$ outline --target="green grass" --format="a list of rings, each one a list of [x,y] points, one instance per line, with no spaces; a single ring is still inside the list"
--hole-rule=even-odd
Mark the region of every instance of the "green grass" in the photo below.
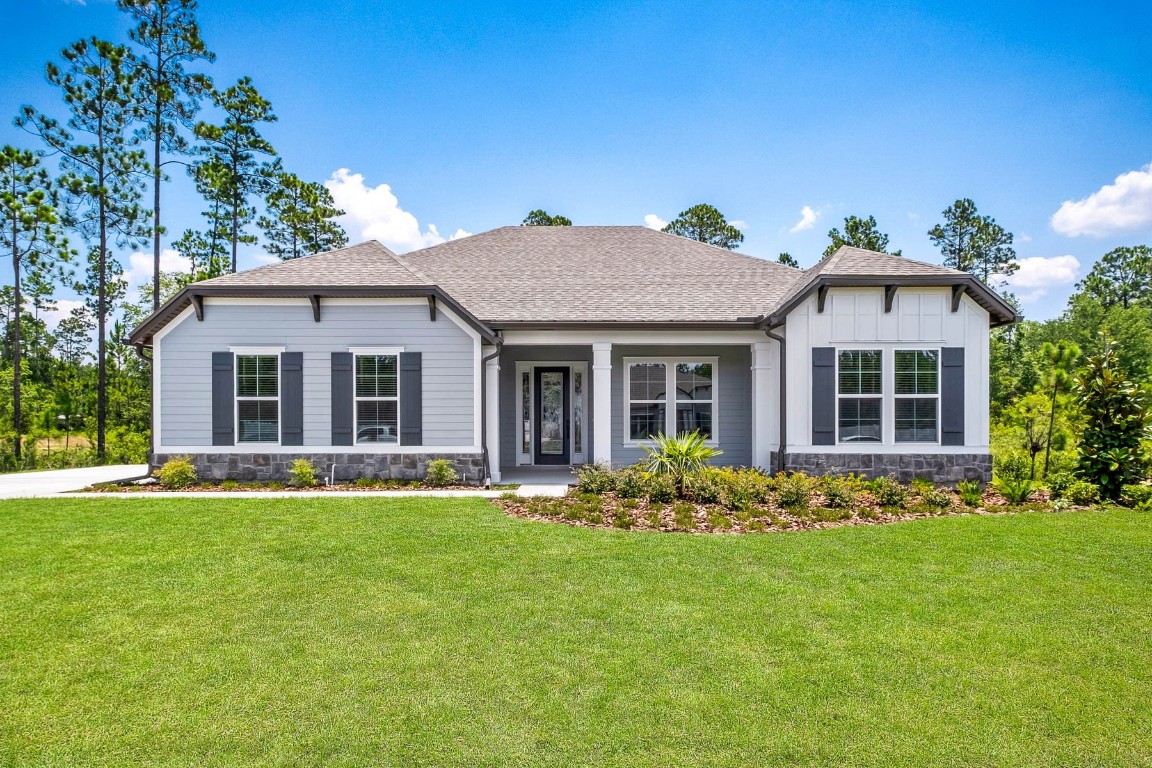
[[[0,766],[223,765],[567,766],[588,765],[1152,766],[1152,516],[1123,511],[959,517],[795,534],[701,536],[596,530],[511,519],[481,499],[247,499],[19,500],[0,504]]]

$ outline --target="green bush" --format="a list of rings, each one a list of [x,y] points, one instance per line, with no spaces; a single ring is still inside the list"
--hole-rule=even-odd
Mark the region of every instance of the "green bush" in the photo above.
[[[915,477],[911,482],[912,491],[918,495],[923,496],[935,490],[936,484],[930,479],[922,477]]]
[[[675,501],[677,489],[675,482],[672,478],[666,475],[648,474],[646,478],[646,491],[649,502],[653,504],[663,504]]]
[[[1046,483],[1053,499],[1058,499],[1063,498],[1065,493],[1070,486],[1077,481],[1076,476],[1069,472],[1058,472],[1048,476]]]
[[[379,485],[380,481],[374,478],[366,477],[359,477],[354,482],[354,486],[361,488],[371,488]]]
[[[1148,510],[1152,505],[1152,485],[1144,484],[1126,484],[1122,489],[1120,500],[1126,506],[1144,510]]]
[[[719,510],[712,510],[708,516],[708,523],[709,527],[719,530],[726,530],[732,528],[733,524],[730,518]]]
[[[425,476],[425,482],[429,485],[435,487],[441,487],[453,484],[459,481],[459,475],[454,466],[453,461],[446,459],[434,459],[427,462]]]
[[[221,490],[226,491],[234,491],[238,490],[240,486],[239,482],[232,480],[226,480],[220,483]]]
[[[994,477],[1014,481],[1031,479],[1029,463],[1023,457],[1017,454],[1013,454],[1001,457],[997,456],[994,462]]]
[[[781,474],[776,476],[774,484],[777,494],[777,500],[780,506],[793,512],[804,511],[808,509],[816,483],[816,479],[801,472],[796,472],[789,475]]]
[[[746,510],[757,504],[764,504],[771,500],[773,482],[771,478],[760,470],[751,468],[741,468],[736,470],[728,469],[723,471],[722,480],[724,485],[721,502],[728,508],[734,510]]]
[[[1004,476],[995,478],[993,484],[997,491],[1011,504],[1021,504],[1029,500],[1033,492],[1033,482],[1027,477]]]
[[[290,485],[297,487],[312,487],[318,484],[315,469],[311,461],[305,458],[299,458],[294,460],[289,471],[290,479]]]
[[[156,474],[161,483],[169,488],[178,490],[186,488],[196,482],[198,478],[196,469],[193,464],[190,456],[181,456],[171,458],[163,464]]]
[[[975,507],[981,505],[983,500],[983,491],[982,484],[976,480],[962,480],[957,483],[956,489],[962,503],[970,507]]]
[[[616,509],[616,511],[612,521],[613,526],[622,529],[630,529],[634,524],[633,519],[629,511],[623,508]]]
[[[863,487],[863,480],[858,476],[851,473],[845,475],[827,475],[820,480],[820,489],[824,497],[826,506],[837,509],[853,509],[857,504],[859,495]]]
[[[953,500],[951,495],[944,490],[933,487],[920,492],[920,496],[922,504],[932,509],[939,511],[943,511],[949,509],[953,506]]]
[[[615,490],[620,497],[627,499],[636,499],[645,496],[647,492],[647,483],[645,474],[639,467],[628,467],[616,473],[615,482]]]
[[[1077,480],[1070,484],[1063,492],[1062,498],[1074,505],[1079,506],[1090,506],[1096,504],[1100,501],[1100,489],[1095,484],[1085,480]]]
[[[874,479],[868,483],[868,488],[877,502],[882,508],[901,510],[906,508],[908,500],[908,490],[892,476],[883,476]]]
[[[844,508],[817,508],[812,512],[812,517],[815,521],[824,522],[836,522],[841,520],[848,519],[852,516],[851,510]]]
[[[638,509],[640,504],[639,500],[636,498],[624,498],[620,503],[620,505],[623,509],[632,510]]]
[[[606,465],[599,463],[589,463],[576,468],[577,484],[578,490],[583,493],[602,494],[615,490],[616,476]]]
[[[708,467],[691,473],[685,478],[683,488],[683,496],[701,504],[719,504],[723,502],[725,487],[725,483],[720,469]]]

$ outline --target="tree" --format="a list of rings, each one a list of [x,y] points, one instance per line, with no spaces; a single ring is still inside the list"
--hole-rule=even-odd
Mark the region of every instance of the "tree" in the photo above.
[[[1092,268],[1088,275],[1077,286],[1078,290],[1096,299],[1106,308],[1119,305],[1126,309],[1136,302],[1142,301],[1147,302],[1152,295],[1152,248],[1142,245],[1128,247],[1120,247],[1106,253]]]
[[[826,248],[823,254],[824,258],[831,256],[842,246],[847,246],[884,253],[888,253],[889,237],[878,230],[876,219],[872,215],[864,219],[854,216],[849,216],[844,219],[844,230],[842,234],[836,227],[827,232],[831,242]],[[901,251],[895,250],[890,253],[896,256],[902,256]]]
[[[144,50],[137,61],[137,81],[144,118],[140,138],[151,143],[153,184],[153,308],[159,307],[161,238],[164,231],[161,221],[161,183],[164,179],[164,166],[175,161],[163,159],[163,153],[188,154],[190,147],[180,128],[192,129],[200,98],[212,85],[206,76],[185,72],[185,64],[199,60],[211,62],[215,57],[202,42],[194,14],[197,0],[118,0],[119,9],[126,11],[137,24],[129,33],[129,38]]]
[[[247,203],[252,194],[262,194],[268,187],[268,165],[259,156],[273,157],[276,153],[272,146],[259,132],[259,125],[278,121],[270,103],[261,96],[247,76],[222,92],[212,90],[214,104],[226,114],[223,124],[218,126],[204,122],[196,123],[195,134],[207,144],[201,150],[207,159],[195,167],[194,174],[207,179],[209,187],[221,204],[221,212],[227,217],[229,238],[231,246],[231,271],[236,273],[238,244],[242,241],[242,228],[252,221],[254,212]]]
[[[523,220],[521,226],[572,226],[572,221],[568,218],[562,215],[551,215],[542,209],[538,209],[530,212],[527,217]]]
[[[1069,390],[1073,381],[1073,371],[1080,354],[1080,348],[1073,342],[1061,341],[1055,344],[1045,342],[1040,351],[1050,367],[1044,385],[1049,395],[1049,419],[1047,430],[1043,471],[1044,478],[1048,476],[1051,450],[1055,428],[1060,396]]]
[[[60,255],[67,256],[66,242],[57,240],[55,228],[59,221],[56,208],[57,198],[46,170],[41,163],[41,154],[5,145],[0,151],[0,245],[11,258],[13,299],[12,303],[16,322],[12,322],[13,375],[12,390],[14,443],[13,452],[17,462],[21,457],[21,436],[23,432],[21,405],[21,318],[23,314],[22,274],[27,272],[31,278],[44,277],[46,271]]]
[[[181,237],[172,244],[172,248],[179,254],[190,261],[189,282],[217,277],[228,271],[228,254],[225,241],[218,231],[216,236],[189,229],[184,231]]]
[[[127,245],[142,242],[148,233],[143,224],[146,214],[140,205],[143,185],[139,177],[148,170],[142,151],[132,148],[129,132],[139,115],[136,97],[136,63],[127,48],[94,38],[77,42],[62,52],[66,70],[51,63],[47,66],[48,82],[60,88],[70,113],[66,128],[28,105],[23,108],[16,124],[39,135],[49,148],[60,155],[61,184],[69,210],[69,219],[90,244],[87,281],[83,284],[94,300],[98,329],[97,344],[97,457],[104,460],[107,407],[106,324],[111,310],[108,288],[111,276],[121,272],[110,252],[110,244]],[[75,139],[75,134],[84,135],[89,143]]]
[[[928,233],[930,239],[943,255],[945,266],[973,274],[988,284],[994,275],[1006,277],[1018,270],[1013,247],[1013,235],[1005,230],[992,217],[978,215],[975,203],[970,198],[956,201],[942,212],[944,223],[935,225]]]
[[[784,252],[779,254],[777,262],[784,265],[795,268],[799,268],[799,262],[787,252]]]
[[[285,260],[344,247],[348,242],[347,233],[332,219],[345,213],[336,207],[330,191],[319,183],[303,181],[293,174],[279,171],[273,175],[274,184],[266,199],[266,213],[257,222],[267,241],[265,248],[269,253]]]
[[[1137,385],[1127,377],[1118,363],[1115,343],[1107,335],[1102,341],[1102,352],[1088,358],[1084,369],[1077,378],[1075,386],[1085,420],[1080,442],[1079,472],[1098,485],[1103,496],[1111,500],[1119,497],[1122,486],[1139,478],[1143,468],[1141,442],[1149,437],[1149,392],[1146,386]]]
[[[58,323],[55,333],[57,353],[62,361],[73,366],[77,366],[81,364],[90,356],[91,334],[94,324],[94,319],[90,310],[84,306],[73,308],[68,316],[64,318]]]
[[[662,229],[663,232],[684,237],[734,251],[744,239],[742,232],[727,221],[723,215],[713,206],[706,204],[698,204],[682,212]]]

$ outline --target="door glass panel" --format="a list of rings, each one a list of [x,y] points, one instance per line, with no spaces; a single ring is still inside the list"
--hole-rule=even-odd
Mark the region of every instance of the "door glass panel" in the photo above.
[[[582,432],[583,410],[583,377],[581,371],[573,371],[574,391],[574,402],[573,406],[574,430],[574,449],[578,454],[583,452]]]
[[[540,376],[541,422],[538,427],[540,432],[540,452],[546,455],[559,455],[564,453],[564,374],[560,372],[542,372]]]
[[[531,439],[532,435],[531,426],[531,375],[529,371],[522,372],[521,381],[522,410],[521,414],[522,426],[522,439],[521,452],[525,454],[530,454],[531,450]]]

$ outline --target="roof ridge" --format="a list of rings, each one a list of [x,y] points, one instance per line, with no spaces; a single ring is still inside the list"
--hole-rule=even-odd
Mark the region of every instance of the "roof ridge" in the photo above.
[[[928,262],[901,255],[894,254],[882,251],[877,251],[870,249],[861,248],[856,246],[843,245],[838,251],[849,248],[867,253],[875,254],[887,257],[893,259],[898,259],[923,266],[946,270],[958,274],[970,274],[962,270],[959,270],[940,264]]]

